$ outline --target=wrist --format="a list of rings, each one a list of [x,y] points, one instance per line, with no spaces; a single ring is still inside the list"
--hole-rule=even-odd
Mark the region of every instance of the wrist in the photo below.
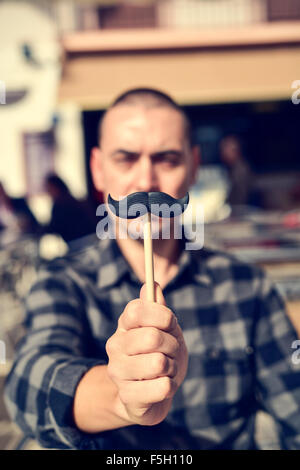
[[[172,404],[173,398],[168,398],[163,401],[151,404],[147,406],[141,407],[132,406],[123,404],[121,400],[119,404],[117,405],[118,409],[119,417],[123,416],[123,419],[127,420],[130,425],[153,426],[160,423],[165,419],[169,412]]]
[[[122,425],[127,426],[137,424],[134,419],[131,418],[128,412],[126,405],[122,402],[118,393],[116,393],[112,401],[112,411],[116,418],[120,420],[125,424]]]

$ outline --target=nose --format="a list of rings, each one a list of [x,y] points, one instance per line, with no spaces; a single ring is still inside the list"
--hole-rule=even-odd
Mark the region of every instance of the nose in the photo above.
[[[138,169],[136,176],[136,181],[135,183],[138,191],[148,192],[153,191],[158,191],[158,187],[157,176],[155,170],[154,165],[150,158],[145,156],[145,157],[140,158]]]

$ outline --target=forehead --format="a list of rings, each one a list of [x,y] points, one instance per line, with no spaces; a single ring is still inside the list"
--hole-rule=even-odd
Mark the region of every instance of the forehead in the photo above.
[[[184,140],[185,132],[184,119],[180,112],[168,106],[158,106],[149,108],[133,105],[118,105],[107,112],[103,121],[101,131],[101,146],[110,146],[114,144],[121,145],[129,145],[145,143],[161,145],[172,145],[180,143]]]

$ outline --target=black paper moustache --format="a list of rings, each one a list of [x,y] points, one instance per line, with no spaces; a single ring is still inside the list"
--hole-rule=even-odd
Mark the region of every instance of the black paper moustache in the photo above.
[[[183,213],[189,201],[189,196],[188,192],[182,199],[176,199],[163,192],[136,192],[127,196],[120,201],[115,200],[108,194],[108,202],[115,210],[117,216],[126,219],[133,219],[142,216],[147,213],[151,213],[161,218],[163,217],[172,218],[177,216]],[[162,211],[161,204],[165,204],[171,209],[166,216],[164,215],[164,211]],[[130,208],[135,209],[134,214],[128,213]],[[135,205],[139,205],[134,208],[132,207]]]

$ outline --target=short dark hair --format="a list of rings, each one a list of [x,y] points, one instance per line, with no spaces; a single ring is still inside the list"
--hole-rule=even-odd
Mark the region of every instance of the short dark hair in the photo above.
[[[56,188],[60,191],[61,194],[69,194],[69,190],[65,182],[58,176],[54,173],[50,173],[52,174],[48,174],[45,179],[45,183],[48,185],[50,185]]]
[[[124,92],[117,97],[107,109],[102,116],[99,122],[98,131],[98,140],[99,146],[101,141],[103,123],[106,113],[111,109],[121,104],[136,105],[141,104],[146,107],[157,107],[161,106],[173,108],[182,116],[185,128],[185,132],[189,145],[192,146],[191,124],[186,114],[180,106],[167,94],[159,90],[152,88],[133,88],[135,89],[130,89]]]

